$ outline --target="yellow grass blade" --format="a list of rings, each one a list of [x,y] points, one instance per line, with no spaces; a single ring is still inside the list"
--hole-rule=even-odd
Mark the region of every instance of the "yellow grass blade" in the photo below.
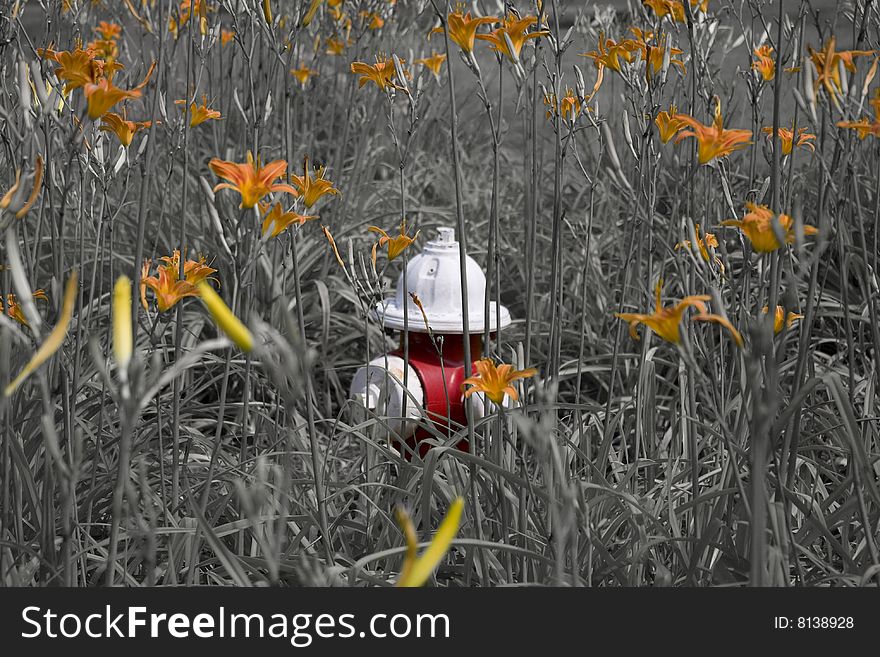
[[[4,397],[8,397],[20,386],[22,382],[50,358],[63,344],[73,313],[77,290],[77,276],[74,272],[68,280],[65,290],[62,306],[61,315],[55,327],[19,374],[4,390]]]
[[[460,525],[460,520],[463,508],[463,498],[457,497],[450,506],[446,516],[437,531],[429,546],[421,556],[409,568],[405,567],[397,586],[402,587],[417,587],[423,585],[448,551],[452,541],[457,533]]]

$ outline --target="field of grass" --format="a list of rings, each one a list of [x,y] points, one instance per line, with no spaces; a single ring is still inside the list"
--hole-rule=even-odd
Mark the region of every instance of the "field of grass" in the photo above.
[[[0,584],[7,586],[200,585],[387,586],[409,582],[437,586],[880,586],[880,322],[880,8],[871,0],[832,3],[789,0],[653,0],[649,2],[373,0],[0,0],[0,469]],[[395,417],[355,408],[349,389],[357,368],[411,340],[381,328],[371,310],[394,292],[403,268],[444,225],[454,228],[461,247],[486,271],[488,299],[508,307],[514,321],[469,355],[526,371],[501,406],[485,373],[471,385],[487,410],[462,424],[420,421],[421,450],[389,439]],[[432,560],[413,576],[414,552],[429,544],[446,516]]]

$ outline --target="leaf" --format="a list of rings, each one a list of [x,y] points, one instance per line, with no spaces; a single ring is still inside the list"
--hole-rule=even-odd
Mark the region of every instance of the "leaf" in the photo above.
[[[410,544],[411,536],[405,525],[404,529],[408,537],[408,544],[407,555],[397,587],[419,587],[425,583],[435,568],[444,557],[458,531],[463,507],[463,498],[458,497],[453,502],[429,546],[421,556],[415,561],[410,560],[414,550]]]
[[[64,341],[72,318],[77,291],[77,276],[75,271],[68,280],[65,290],[60,317],[55,327],[19,374],[4,390],[4,397],[9,397],[20,386],[22,382],[50,358],[60,348]]]

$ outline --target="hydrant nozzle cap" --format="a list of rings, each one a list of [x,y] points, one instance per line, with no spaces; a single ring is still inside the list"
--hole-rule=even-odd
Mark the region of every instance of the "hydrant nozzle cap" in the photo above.
[[[428,324],[433,332],[449,334],[480,333],[485,330],[487,319],[490,332],[500,328],[505,328],[511,321],[509,310],[492,302],[489,305],[489,317],[485,317],[486,278],[478,263],[468,255],[466,259],[466,275],[468,306],[468,331],[464,330],[462,298],[462,283],[459,245],[455,238],[455,231],[450,227],[439,227],[436,238],[426,243],[424,250],[409,261],[405,278],[402,273],[398,279],[395,297],[381,302],[375,309],[375,316],[386,328],[426,333],[425,323],[421,310],[413,301],[409,293],[414,293],[422,304]],[[404,289],[404,277],[406,281],[406,295]]]

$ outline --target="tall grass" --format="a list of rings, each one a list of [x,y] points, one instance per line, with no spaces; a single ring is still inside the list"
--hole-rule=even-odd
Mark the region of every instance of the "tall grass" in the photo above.
[[[471,61],[446,34],[426,35],[457,7],[432,1],[344,0],[350,31],[323,1],[305,26],[310,1],[270,2],[272,22],[256,0],[209,2],[205,18],[181,22],[181,4],[164,0],[125,3],[4,2],[0,19],[0,194],[13,186],[18,168],[28,186],[39,154],[46,166],[37,202],[22,219],[3,209],[2,292],[14,294],[29,325],[0,314],[0,384],[13,380],[59,319],[65,281],[80,275],[73,320],[62,348],[0,404],[0,580],[6,585],[391,585],[397,580],[406,546],[394,509],[407,507],[421,540],[427,540],[456,496],[467,499],[461,529],[433,582],[443,586],[529,584],[585,586],[762,585],[880,585],[878,447],[880,143],[836,124],[872,116],[877,54],[858,55],[832,98],[809,55],[835,35],[838,51],[879,49],[880,13],[871,0],[842,3],[830,14],[805,1],[709,0],[708,11],[682,2],[683,22],[661,17],[643,3],[516,2],[518,13],[544,16],[515,63],[478,40]],[[353,413],[348,388],[356,368],[399,345],[368,316],[420,246],[371,263],[372,224],[388,230],[404,219],[422,243],[440,226],[455,226],[462,254],[476,258],[487,273],[487,299],[509,306],[515,324],[484,342],[484,355],[540,373],[521,384],[521,401],[450,429],[429,424],[431,451],[406,455],[388,439],[388,415]],[[248,150],[301,176],[306,156],[340,190],[305,213],[321,216],[269,239],[261,235],[259,211],[238,208],[237,193],[217,190],[209,159],[243,162]],[[75,40],[92,41],[100,19],[119,23],[117,86],[131,90],[158,63],[141,97],[124,102],[128,120],[153,122],[126,147],[87,116],[82,88],[59,102],[56,66],[37,49],[73,50]],[[138,301],[143,262],[175,251],[214,267],[215,287],[252,331],[260,347],[246,354],[218,330],[198,298],[185,298],[165,313]],[[751,146],[700,166],[696,139],[660,143],[655,118],[672,105],[708,125],[718,98],[726,127],[752,130]],[[727,317],[745,337],[740,349],[719,324],[684,320],[678,345],[641,326],[636,342],[614,312],[651,312],[660,278],[664,306],[690,295],[709,294],[711,312]],[[602,35],[621,41],[631,26],[667,35],[657,71],[649,74],[643,56],[601,74],[588,57]],[[781,213],[793,216],[796,240],[766,255],[722,221],[742,217],[746,201],[771,206],[777,236]],[[121,273],[134,280],[135,357],[124,376],[111,355],[112,285]],[[358,83],[351,62],[374,63],[380,52],[413,76],[389,91]],[[794,126],[817,136],[813,146],[784,154],[775,128]],[[772,45],[776,76],[768,82],[751,65],[760,44]],[[190,127],[191,105],[203,96],[223,117]],[[505,2],[467,2],[473,15],[505,16]],[[414,61],[434,52],[449,56],[437,76]],[[803,316],[774,335],[772,307]],[[707,231],[719,241],[704,257],[697,245]],[[316,71],[304,84],[289,72],[302,65]],[[328,54],[328,38],[344,41],[342,55]],[[560,110],[569,89],[574,113]],[[41,287],[49,300],[29,299]]]

